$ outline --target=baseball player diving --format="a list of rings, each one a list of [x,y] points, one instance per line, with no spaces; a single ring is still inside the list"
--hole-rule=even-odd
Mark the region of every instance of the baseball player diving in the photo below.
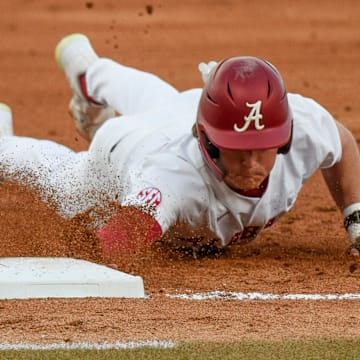
[[[275,67],[267,61],[252,56],[240,56],[198,65],[205,85],[202,89],[192,89],[181,92],[155,75],[122,65],[109,59],[98,57],[87,37],[82,34],[72,34],[61,39],[55,50],[56,60],[66,76],[73,94],[69,107],[77,129],[90,143],[88,150],[77,153],[55,142],[14,136],[12,129],[11,109],[5,104],[0,105],[0,177],[3,181],[10,180],[40,192],[42,199],[68,219],[85,212],[92,213],[91,225],[97,233],[104,255],[108,257],[132,249],[136,232],[143,226],[147,226],[143,241],[144,246],[159,240],[175,224],[184,223],[190,231],[178,236],[184,239],[191,234],[197,234],[197,229],[207,229],[205,237],[193,237],[193,241],[214,241],[222,247],[251,240],[292,208],[303,185],[316,170],[320,169],[331,194],[344,219],[344,224],[349,236],[351,255],[359,255],[360,245],[360,158],[357,144],[351,132],[338,122],[321,106],[313,100],[297,94],[287,93],[281,76]],[[133,208],[132,216],[136,219],[136,226],[129,226],[125,209]],[[107,206],[114,203],[120,205],[116,207]]]

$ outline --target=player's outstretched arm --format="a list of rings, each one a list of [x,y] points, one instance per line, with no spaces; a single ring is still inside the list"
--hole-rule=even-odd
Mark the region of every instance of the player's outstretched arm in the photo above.
[[[321,170],[327,185],[338,207],[343,213],[345,221],[345,225],[349,233],[352,244],[352,255],[359,255],[360,247],[360,188],[359,184],[360,174],[360,155],[356,140],[350,131],[343,125],[337,122],[337,126],[339,131],[342,147],[342,159],[330,168]],[[358,248],[356,252],[353,248]]]

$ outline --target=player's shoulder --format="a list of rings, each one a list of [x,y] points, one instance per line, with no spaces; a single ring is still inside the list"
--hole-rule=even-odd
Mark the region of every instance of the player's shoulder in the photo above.
[[[296,111],[300,110],[304,111],[308,110],[309,112],[315,109],[323,110],[325,108],[313,99],[297,93],[288,93],[288,100],[290,107],[292,111]]]
[[[317,147],[321,140],[323,143],[334,144],[334,143],[338,144],[340,142],[333,140],[338,138],[338,130],[333,116],[321,105],[313,99],[297,94],[290,94],[288,96],[289,105],[293,116],[293,124],[294,128],[293,137],[294,142],[299,144],[305,141],[310,149],[312,145]]]
[[[310,129],[315,129],[317,131],[326,124],[331,124],[330,128],[334,120],[333,116],[329,113],[327,109],[316,101],[314,99],[297,94],[289,93],[288,96],[289,107],[290,107],[293,117],[294,128],[302,128],[306,132],[312,131]]]
[[[289,105],[291,109],[293,117],[293,140],[290,153],[294,156],[299,157],[304,159],[304,164],[308,164],[312,163],[309,159],[317,160],[316,166],[330,164],[332,159],[338,159],[341,152],[341,145],[337,126],[333,116],[321,105],[313,99],[297,94],[288,94]]]

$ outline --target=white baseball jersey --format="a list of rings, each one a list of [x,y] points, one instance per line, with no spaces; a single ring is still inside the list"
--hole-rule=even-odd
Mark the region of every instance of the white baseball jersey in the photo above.
[[[31,173],[31,186],[41,189],[44,199],[57,202],[59,212],[68,217],[97,206],[101,206],[108,201],[117,201],[123,205],[152,206],[154,215],[164,234],[174,223],[185,222],[195,229],[206,224],[223,245],[246,238],[253,238],[265,227],[269,225],[292,207],[303,184],[317,169],[330,167],[341,159],[341,143],[334,119],[327,111],[313,100],[294,94],[287,94],[294,119],[292,144],[289,153],[277,155],[275,164],[270,174],[266,190],[261,197],[249,197],[238,194],[212,174],[203,161],[197,139],[193,137],[191,129],[196,119],[197,107],[202,89],[194,89],[180,93],[170,85],[153,75],[120,65],[107,59],[100,59],[87,70],[86,78],[89,95],[98,101],[109,105],[123,115],[107,121],[97,132],[87,152],[77,153],[52,142],[16,137],[8,137],[0,140],[0,173],[6,178],[14,178],[21,182],[27,182]]]

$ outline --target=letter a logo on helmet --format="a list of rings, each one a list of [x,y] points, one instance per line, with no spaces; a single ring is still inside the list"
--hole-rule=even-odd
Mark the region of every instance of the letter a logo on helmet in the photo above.
[[[212,172],[220,178],[224,175],[216,162],[219,155],[219,149],[238,150],[257,150],[277,148],[279,153],[286,153],[290,147],[292,131],[292,115],[288,103],[286,90],[281,76],[275,67],[266,61],[256,57],[245,56],[225,59],[212,69],[204,86],[200,100],[197,114],[196,129],[202,154],[205,162]]]
[[[234,124],[234,130],[237,132],[241,132],[246,131],[249,127],[251,121],[254,121],[254,126],[256,130],[262,130],[265,126],[264,124],[260,124],[260,122],[259,122],[263,117],[263,116],[260,112],[261,102],[260,100],[252,104],[246,102],[246,106],[250,108],[251,108],[251,110],[248,116],[244,116],[245,123],[242,127],[238,127],[237,123]]]

